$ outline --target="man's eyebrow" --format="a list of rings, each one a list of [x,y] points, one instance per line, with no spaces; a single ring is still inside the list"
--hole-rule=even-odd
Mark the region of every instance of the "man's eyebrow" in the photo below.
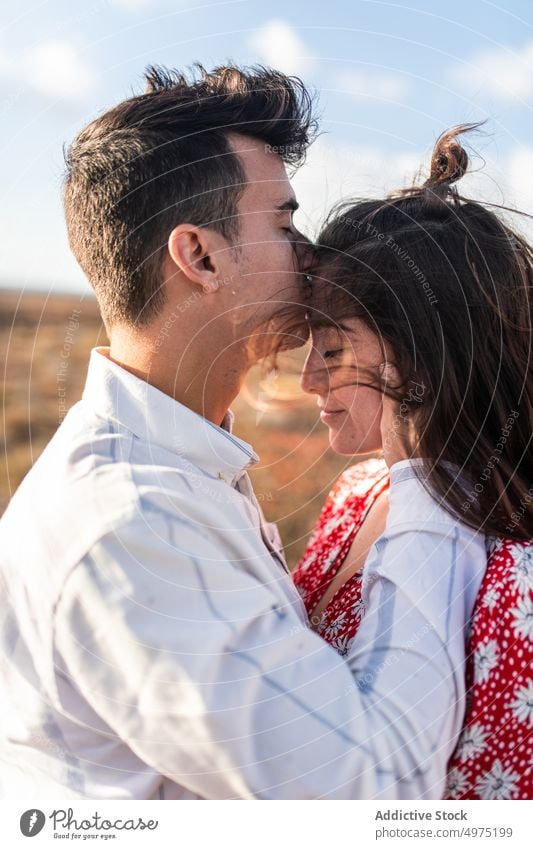
[[[295,198],[291,198],[278,206],[275,209],[280,212],[287,211],[296,211],[299,207],[299,205]]]

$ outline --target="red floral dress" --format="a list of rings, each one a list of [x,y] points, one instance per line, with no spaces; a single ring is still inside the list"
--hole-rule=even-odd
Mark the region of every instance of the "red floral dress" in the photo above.
[[[487,541],[488,565],[477,598],[468,634],[466,671],[467,704],[462,733],[450,761],[445,799],[533,799],[533,544],[490,537]],[[302,559],[294,572],[294,580],[310,615],[340,568],[368,511],[377,498],[389,485],[388,469],[382,460],[368,460],[348,469],[339,479],[329,495]],[[364,614],[360,573],[353,576],[336,592],[315,626],[319,634],[343,655],[347,654]]]

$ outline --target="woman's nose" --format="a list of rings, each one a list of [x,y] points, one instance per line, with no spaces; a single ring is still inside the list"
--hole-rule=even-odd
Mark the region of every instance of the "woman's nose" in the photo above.
[[[303,391],[310,394],[327,395],[329,388],[329,383],[326,370],[321,357],[317,353],[312,351],[308,356],[305,362],[300,379],[300,386]]]

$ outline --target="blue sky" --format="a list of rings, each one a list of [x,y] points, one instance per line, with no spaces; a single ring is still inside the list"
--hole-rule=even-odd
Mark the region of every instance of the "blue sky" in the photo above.
[[[68,251],[61,208],[62,148],[85,123],[105,108],[141,89],[143,68],[150,62],[182,67],[198,60],[207,65],[233,60],[245,64],[259,61],[299,75],[319,91],[324,132],[294,182],[302,207],[298,223],[312,235],[328,207],[342,195],[376,195],[410,182],[419,165],[426,165],[435,137],[450,124],[489,118],[485,133],[472,141],[480,157],[474,160],[474,173],[464,182],[463,191],[488,200],[505,201],[533,213],[533,13],[527,0],[507,0],[504,6],[486,0],[385,2],[378,0],[324,0],[320,3],[253,0],[85,0],[20,1],[3,4],[0,32],[0,193],[0,285],[83,291],[87,284]]]

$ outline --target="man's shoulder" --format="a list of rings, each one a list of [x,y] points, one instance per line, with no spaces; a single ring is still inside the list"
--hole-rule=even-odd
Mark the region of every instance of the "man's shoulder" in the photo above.
[[[108,507],[113,513],[113,506],[117,507],[116,493],[111,490],[113,480],[122,485],[122,494],[129,502],[135,497],[127,462],[117,462],[118,456],[126,458],[131,449],[129,444],[131,440],[125,432],[116,430],[111,422],[89,415],[81,401],[72,408],[21,483],[11,500],[2,521],[23,510],[27,512],[27,522],[34,525],[42,514],[50,521],[52,511],[59,511],[58,517],[65,517],[82,508],[87,517],[91,508],[95,508],[98,515],[102,512],[99,507]]]
[[[85,421],[82,405],[77,405],[70,412],[16,491],[0,521],[0,561],[4,577],[10,577],[17,584],[40,586],[43,593],[53,595],[53,587],[60,584],[70,566],[81,559],[94,542],[134,512],[138,497],[126,464],[114,463],[113,454],[120,436],[113,434],[105,422]]]
[[[79,561],[90,548],[106,535],[126,526],[146,525],[146,514],[159,512],[170,522],[181,524],[188,522],[198,528],[217,528],[219,533],[226,527],[240,527],[240,495],[221,480],[211,478],[178,455],[174,455],[159,446],[144,442],[112,420],[99,418],[81,402],[73,407],[16,492],[0,522],[2,560],[11,559],[13,564],[32,563],[34,568],[50,555],[57,572]]]

